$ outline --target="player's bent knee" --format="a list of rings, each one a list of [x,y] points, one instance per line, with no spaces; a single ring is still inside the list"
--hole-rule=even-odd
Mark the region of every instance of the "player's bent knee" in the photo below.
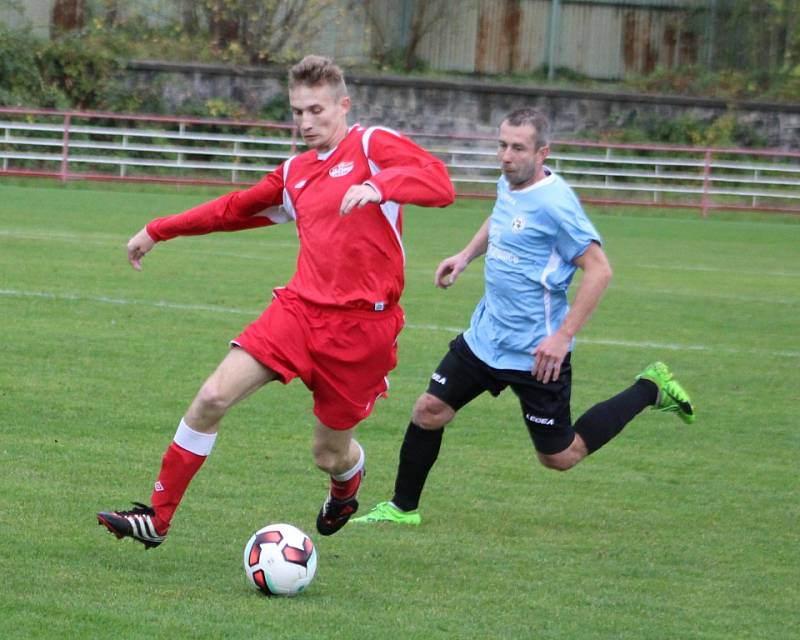
[[[313,456],[315,465],[321,470],[330,473],[335,464],[335,458],[327,452],[320,452],[314,451]]]
[[[231,404],[230,400],[213,378],[209,378],[202,386],[193,404],[193,409],[205,415],[213,415],[222,417]]]
[[[315,446],[312,450],[315,465],[321,470],[327,473],[332,474],[341,471],[343,456],[338,452],[328,449],[322,448],[318,448]]]
[[[542,465],[547,468],[559,471],[566,471],[570,469],[580,462],[586,455],[579,447],[572,446],[561,452],[553,454],[545,454],[537,452],[538,458]]]
[[[417,399],[412,412],[412,421],[419,426],[425,429],[436,429],[441,428],[451,421],[455,415],[455,411],[448,404],[428,393],[424,393]]]
[[[539,460],[543,466],[549,469],[560,471],[566,471],[572,468],[578,461],[571,459],[571,457],[560,454],[552,455],[538,454]]]
[[[342,461],[346,456],[347,450],[340,450],[329,445],[331,444],[321,441],[315,440],[312,446],[312,455],[316,466],[324,472],[332,473],[341,467]]]

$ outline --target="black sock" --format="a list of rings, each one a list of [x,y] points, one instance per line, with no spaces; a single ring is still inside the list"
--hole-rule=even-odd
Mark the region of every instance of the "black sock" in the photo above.
[[[400,509],[404,511],[415,510],[418,506],[421,494],[429,472],[436,460],[440,449],[444,429],[427,430],[420,427],[411,421],[408,426],[400,452],[398,471],[396,479],[394,496],[392,502]]]
[[[641,379],[635,382],[632,386],[613,397],[592,407],[575,422],[574,429],[586,443],[589,453],[593,453],[619,434],[632,419],[645,408],[654,404],[657,398],[658,388],[652,381]]]

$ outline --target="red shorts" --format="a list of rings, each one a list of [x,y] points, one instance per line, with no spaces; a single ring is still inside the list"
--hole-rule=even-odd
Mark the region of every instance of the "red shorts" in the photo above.
[[[269,307],[232,342],[246,351],[257,360],[277,373],[284,384],[298,376],[313,394],[315,414],[325,426],[339,430],[350,429],[370,414],[376,399],[388,389],[387,375],[397,365],[397,337],[404,324],[403,312],[399,305],[380,311],[331,309],[307,303],[290,291],[279,289]]]

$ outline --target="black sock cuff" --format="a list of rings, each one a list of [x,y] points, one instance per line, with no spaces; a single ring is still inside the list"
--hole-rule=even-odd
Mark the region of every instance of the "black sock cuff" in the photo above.
[[[586,425],[576,424],[574,428],[575,433],[581,437],[587,448],[587,453],[590,455],[599,449],[610,440],[610,434],[603,430],[595,428],[591,425]]]

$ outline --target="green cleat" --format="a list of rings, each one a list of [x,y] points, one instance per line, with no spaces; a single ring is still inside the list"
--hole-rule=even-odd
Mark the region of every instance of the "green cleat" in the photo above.
[[[654,362],[646,367],[636,378],[649,380],[658,386],[658,396],[653,409],[664,412],[674,412],[687,424],[694,423],[696,416],[689,395],[677,381],[673,379],[673,375],[664,362]]]
[[[386,501],[379,503],[365,515],[352,519],[351,522],[358,523],[392,522],[400,524],[416,526],[420,525],[421,521],[421,516],[417,510],[405,512],[399,509],[391,501]]]

